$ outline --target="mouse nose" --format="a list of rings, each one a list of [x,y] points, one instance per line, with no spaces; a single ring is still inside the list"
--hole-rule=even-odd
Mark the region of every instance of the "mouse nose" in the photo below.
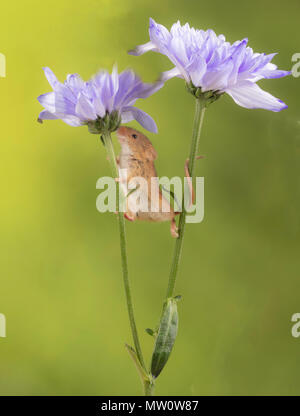
[[[126,138],[126,127],[122,126],[117,129],[117,134],[119,141]]]

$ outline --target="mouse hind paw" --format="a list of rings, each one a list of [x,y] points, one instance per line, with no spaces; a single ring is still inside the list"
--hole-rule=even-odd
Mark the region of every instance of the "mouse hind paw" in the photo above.
[[[179,236],[178,232],[178,228],[176,224],[175,218],[174,217],[171,221],[171,225],[170,229],[171,235],[173,238],[178,238]]]
[[[130,214],[126,212],[124,214],[124,218],[132,222],[133,221],[136,219],[135,215]]]

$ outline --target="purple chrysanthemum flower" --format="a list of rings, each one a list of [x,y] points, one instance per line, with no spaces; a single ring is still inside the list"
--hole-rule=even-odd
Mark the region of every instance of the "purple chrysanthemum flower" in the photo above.
[[[126,70],[119,74],[116,67],[114,67],[111,75],[106,71],[100,71],[90,80],[86,82],[81,79],[77,74],[68,75],[64,83],[59,82],[53,72],[48,68],[44,68],[46,78],[54,91],[39,96],[38,101],[42,104],[45,109],[39,114],[39,120],[61,119],[66,123],[72,126],[77,126],[88,125],[92,133],[100,133],[103,126],[112,131],[118,128],[120,122],[126,123],[134,119],[146,129],[152,132],[157,132],[157,127],[153,119],[148,114],[133,106],[138,98],[147,98],[163,86],[163,82],[152,84],[143,83],[139,77],[131,70]]]
[[[263,78],[279,78],[290,74],[292,72],[279,70],[271,61],[276,54],[253,53],[253,49],[247,46],[247,39],[230,44],[223,35],[217,36],[213,30],[202,31],[192,28],[187,24],[181,26],[179,21],[172,26],[170,32],[163,26],[150,19],[149,33],[151,41],[138,47],[128,53],[135,55],[140,55],[151,50],[161,53],[167,56],[176,67],[162,74],[161,80],[165,81],[176,76],[185,79],[187,83],[200,88],[202,92],[209,91],[220,93],[228,93],[238,105],[249,109],[261,108],[273,111],[279,111],[288,107],[284,103],[259,87],[256,82]]]

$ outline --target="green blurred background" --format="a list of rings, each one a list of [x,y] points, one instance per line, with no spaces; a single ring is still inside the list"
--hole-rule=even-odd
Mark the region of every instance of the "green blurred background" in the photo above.
[[[124,348],[124,342],[131,342],[122,283],[117,223],[114,214],[101,214],[96,211],[96,179],[110,173],[104,149],[97,136],[89,134],[86,128],[71,128],[59,120],[38,124],[36,120],[41,107],[35,97],[51,90],[41,68],[48,65],[62,81],[68,73],[78,72],[86,79],[103,67],[110,69],[117,60],[120,70],[132,65],[146,82],[155,80],[159,72],[172,68],[166,57],[152,53],[137,58],[127,55],[126,50],[148,40],[148,20],[150,16],[168,27],[178,19],[199,28],[212,28],[232,42],[247,36],[252,47],[259,52],[280,52],[274,61],[281,69],[291,69],[291,55],[300,51],[299,28],[300,4],[298,0],[289,0],[288,5],[279,0],[253,1],[242,4],[238,1],[188,1],[88,0],[83,1],[55,0],[51,2],[32,1],[6,2],[1,6],[0,47],[7,60],[7,77],[0,79],[1,103],[1,252],[0,311],[7,317],[7,338],[0,338],[0,395],[134,395],[142,393],[135,369]],[[196,175],[205,177],[205,218],[202,224],[188,224],[176,293],[184,296],[179,305],[180,329],[172,357],[157,382],[156,393],[160,395],[225,395],[298,394],[300,383],[300,340],[291,336],[291,315],[300,311],[299,198],[300,115],[299,108],[300,78],[287,77],[279,80],[265,80],[259,85],[289,104],[289,109],[280,113],[243,109],[226,96],[208,109],[205,121],[200,152],[206,158],[198,162]],[[137,321],[143,348],[149,361],[153,341],[143,330],[157,324],[167,283],[174,242],[170,235],[168,224],[127,223],[129,263]],[[159,135],[149,135],[158,153],[157,167],[159,175],[182,175],[184,161],[188,153],[194,109],[193,97],[185,91],[183,80],[174,79],[148,100],[138,102],[139,106],[154,117],[159,127]]]

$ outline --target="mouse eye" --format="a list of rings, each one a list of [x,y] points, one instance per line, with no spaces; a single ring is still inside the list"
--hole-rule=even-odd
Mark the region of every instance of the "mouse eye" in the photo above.
[[[136,134],[132,134],[132,137],[135,139],[137,139],[137,135]]]

